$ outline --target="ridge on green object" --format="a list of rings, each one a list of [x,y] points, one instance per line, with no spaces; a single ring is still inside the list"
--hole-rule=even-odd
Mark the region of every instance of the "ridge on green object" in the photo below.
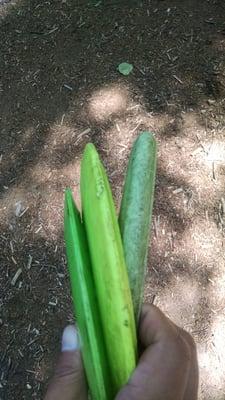
[[[156,155],[157,149],[156,142],[153,135],[148,132],[144,132],[139,135],[134,144],[130,156],[125,181],[119,217],[119,222],[129,279],[136,321],[138,323],[139,316],[142,304],[145,278],[147,265],[147,257],[149,241],[149,235],[151,224],[154,195],[156,168]]]
[[[88,383],[92,400],[109,400],[113,399],[112,390],[112,385],[102,331],[101,322],[99,316],[99,312],[94,285],[85,230],[80,218],[80,215],[74,202],[71,190],[66,190],[65,195],[64,222],[64,231],[67,257],[69,269],[72,293],[81,346],[81,351]]]
[[[124,258],[122,243],[115,208],[110,188],[106,174],[97,152],[93,144],[88,144],[85,148],[82,160],[81,169],[81,184],[82,216],[86,229],[91,261],[94,281],[98,302],[110,371],[113,385],[114,396],[124,384],[126,384],[136,365],[136,350],[137,346],[135,325],[132,302],[126,266]]]

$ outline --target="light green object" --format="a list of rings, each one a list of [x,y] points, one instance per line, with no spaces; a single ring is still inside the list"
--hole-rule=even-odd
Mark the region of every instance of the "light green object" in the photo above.
[[[91,260],[94,282],[99,308],[111,377],[113,386],[112,391],[115,395],[128,380],[136,365],[137,345],[135,323],[131,296],[126,266],[124,258],[122,243],[116,213],[110,188],[107,177],[94,145],[88,144],[85,148],[81,168],[81,184],[82,216],[86,229]]]
[[[98,306],[92,273],[86,236],[84,226],[81,222],[80,215],[76,207],[70,190],[66,190],[65,197],[64,220],[64,229],[66,248],[70,277],[75,313],[81,341],[81,349],[88,383],[92,400],[110,400],[114,399],[113,387],[108,364]]]
[[[125,181],[119,218],[119,222],[127,268],[128,272],[136,322],[138,321],[143,299],[144,284],[147,264],[147,257],[149,241],[149,233],[151,225],[152,214],[154,195],[156,168],[156,153],[157,149],[156,142],[152,134],[148,132],[143,132],[134,143],[130,157]]]
[[[131,73],[133,69],[133,65],[125,62],[120,64],[119,63],[118,69],[121,74],[127,76]]]

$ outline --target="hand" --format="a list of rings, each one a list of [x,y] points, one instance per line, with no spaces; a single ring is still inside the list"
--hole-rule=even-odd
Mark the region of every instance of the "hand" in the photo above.
[[[140,320],[139,335],[140,343],[143,348],[142,354],[139,360],[138,365],[128,382],[117,395],[115,400],[197,400],[198,382],[198,369],[196,351],[194,342],[189,334],[171,322],[157,307],[150,305],[144,305]],[[88,400],[87,389],[79,350],[78,350],[76,333],[74,327],[67,327],[63,335],[62,348],[62,352],[57,366],[55,375],[48,389],[45,400]]]
[[[69,325],[65,328],[63,333],[62,340],[62,350],[56,366],[54,375],[48,387],[46,395],[44,400],[88,400],[87,387],[85,377],[78,340],[77,332],[74,326]]]
[[[139,332],[139,340],[144,349],[137,366],[128,383],[117,395],[116,400],[197,400],[198,384],[198,368],[195,344],[191,336],[168,319],[157,307],[149,305],[145,305],[142,310]]]

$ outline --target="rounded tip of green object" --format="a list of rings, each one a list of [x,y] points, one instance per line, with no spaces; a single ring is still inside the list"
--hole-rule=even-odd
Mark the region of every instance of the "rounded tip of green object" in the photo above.
[[[154,136],[153,132],[149,131],[142,131],[141,133],[140,131],[139,137],[142,136],[148,136],[152,138],[154,138]]]
[[[155,145],[156,145],[156,141],[153,133],[149,131],[142,131],[138,136],[136,140],[136,143],[142,143],[146,142],[147,143],[151,143]]]
[[[83,154],[86,155],[84,154],[89,154],[89,153],[97,155],[99,158],[97,150],[94,144],[92,143],[88,143],[85,145],[84,152]]]
[[[96,152],[96,149],[93,143],[88,143],[85,145],[84,152],[92,151],[95,150]]]

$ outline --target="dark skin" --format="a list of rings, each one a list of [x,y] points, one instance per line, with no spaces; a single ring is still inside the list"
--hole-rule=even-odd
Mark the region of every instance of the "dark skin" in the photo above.
[[[192,338],[188,333],[177,326],[170,320],[156,307],[152,305],[144,305],[141,314],[139,329],[139,340],[143,350],[139,360],[138,364],[129,381],[121,390],[117,395],[115,400],[197,400],[198,384],[198,367],[196,349],[195,344]],[[55,374],[49,386],[44,400],[88,400],[87,390],[80,352],[78,349],[74,351],[65,351],[61,353],[56,369]]]

